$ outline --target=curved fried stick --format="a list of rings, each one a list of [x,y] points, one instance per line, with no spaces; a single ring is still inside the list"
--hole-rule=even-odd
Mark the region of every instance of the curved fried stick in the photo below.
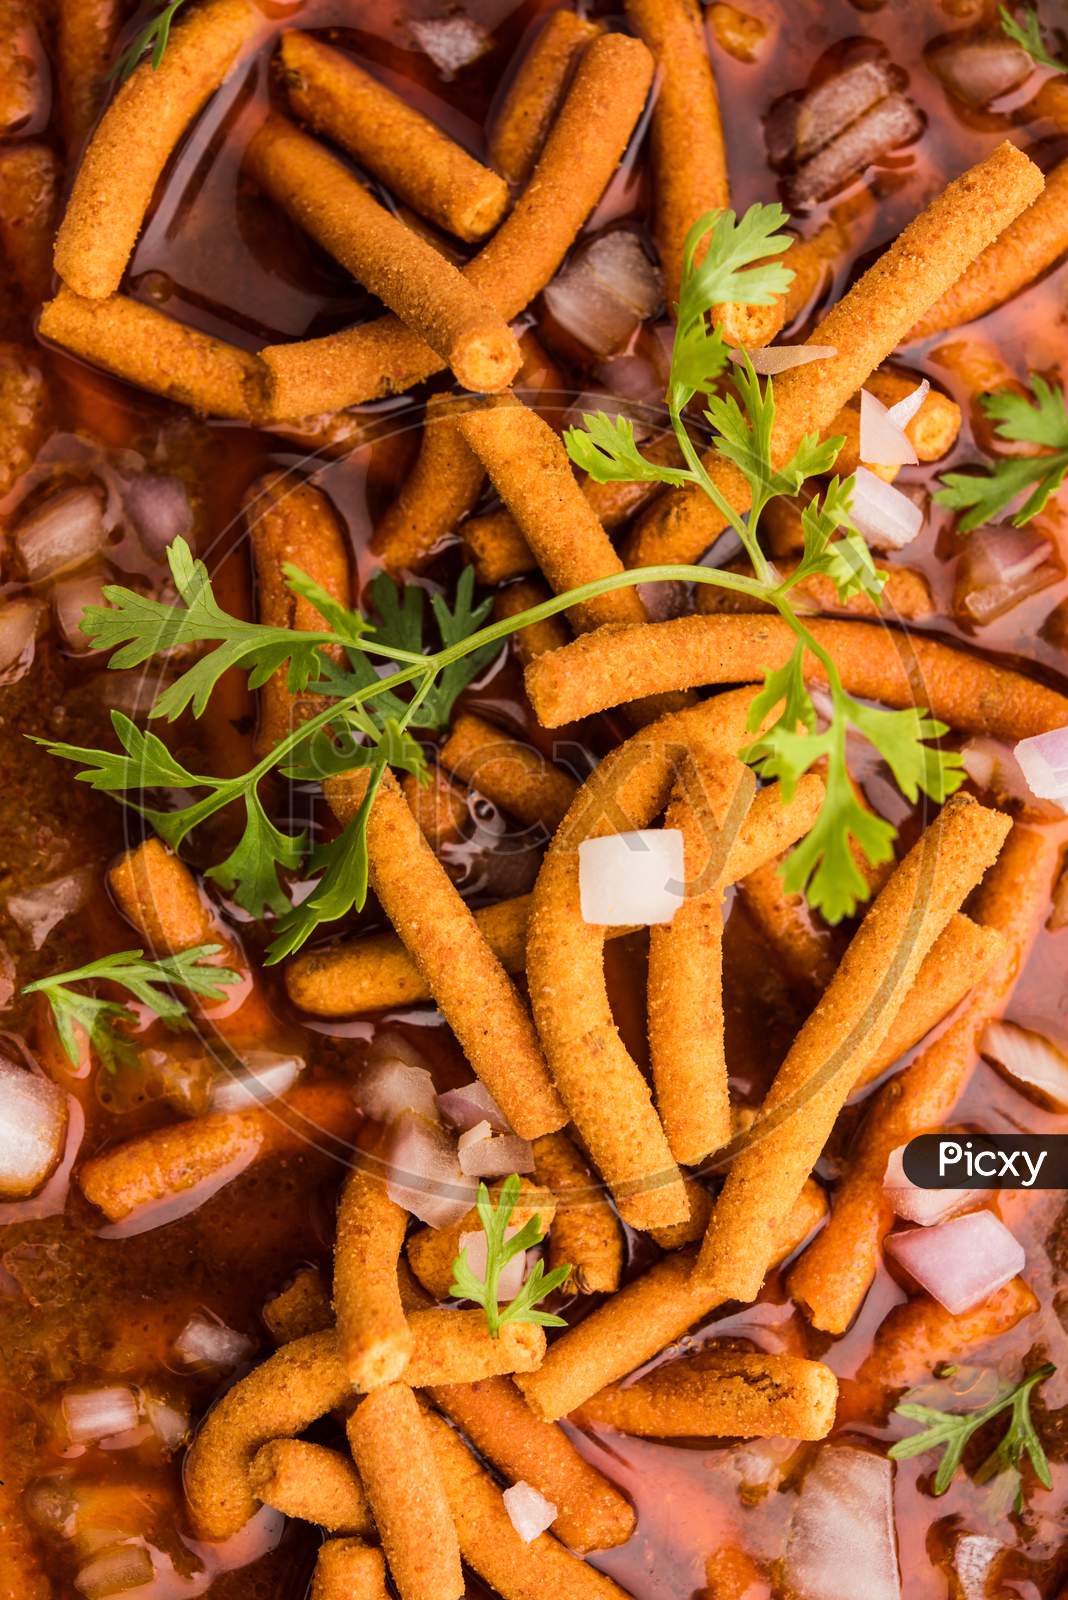
[[[577,781],[534,749],[473,714],[463,712],[453,720],[449,736],[438,752],[441,765],[529,828],[541,824],[550,834],[559,825],[578,787]]]
[[[490,157],[498,171],[514,186],[525,182],[541,149],[569,77],[583,48],[602,31],[601,24],[578,17],[573,11],[564,9],[552,12],[523,58],[490,127],[487,143]]]
[[[159,68],[144,60],[117,92],[84,154],[55,244],[55,269],[74,292],[91,299],[104,299],[118,288],[162,170],[180,136],[263,26],[250,0],[207,0],[176,25]]]
[[[945,1124],[977,1059],[979,1038],[985,1024],[1004,1007],[1040,926],[1057,869],[1059,848],[1045,833],[1016,825],[979,895],[975,913],[981,923],[1000,932],[1004,943],[996,963],[976,987],[961,1016],[877,1096],[857,1140],[837,1192],[826,1239],[801,1258],[790,1277],[790,1290],[817,1328],[839,1334],[848,1326],[864,1298],[876,1272],[880,1245],[893,1220],[884,1189],[885,1168],[893,1150],[917,1135]]]
[[[319,1548],[308,1600],[390,1600],[385,1580],[385,1563],[380,1550],[357,1539],[337,1538],[325,1541]]]
[[[352,1462],[336,1451],[298,1439],[277,1438],[263,1445],[252,1458],[249,1470],[249,1485],[254,1495],[264,1503],[288,1516],[318,1524],[332,1533],[346,1535],[367,1535],[373,1533],[374,1521],[360,1477]]]
[[[814,605],[820,613],[876,618],[885,613],[896,620],[912,621],[929,617],[936,608],[927,578],[920,572],[904,566],[888,566],[876,561],[875,568],[886,579],[879,602],[862,592],[841,602],[833,580],[823,575],[811,577],[798,584],[794,592]],[[697,593],[697,610],[702,614],[772,614],[774,607],[744,593],[702,584]],[[785,581],[799,566],[796,560],[778,560],[775,567]],[[745,574],[749,570],[746,563],[730,563],[729,570]]]
[[[401,1302],[396,1267],[403,1246],[408,1216],[389,1196],[384,1178],[357,1166],[346,1180],[339,1205],[334,1257],[334,1301],[337,1318],[337,1336],[341,1359],[354,1387],[367,1390],[395,1381],[407,1366],[412,1350],[412,1337]]]
[[[92,128],[104,98],[109,63],[123,15],[121,0],[58,0],[56,49],[61,122],[67,155],[73,157]]]
[[[560,647],[567,642],[570,636],[563,620],[558,617],[550,617],[541,622],[530,624],[513,634],[512,639],[521,662],[524,666],[539,655]],[[549,599],[551,593],[547,586],[534,579],[512,583],[494,597],[494,618],[498,620],[515,616]]]
[[[454,418],[457,406],[465,403],[450,395],[434,395],[427,402],[419,453],[397,496],[375,528],[370,547],[388,572],[417,571],[432,557],[438,545],[477,502],[484,478],[484,468],[465,443]]]
[[[275,1345],[280,1346],[304,1335],[321,1331],[334,1325],[334,1318],[329,1295],[319,1268],[306,1266],[297,1271],[291,1282],[265,1302],[261,1315]]]
[[[551,1191],[558,1205],[548,1239],[547,1264],[550,1269],[566,1263],[572,1271],[561,1292],[573,1294],[612,1293],[619,1287],[623,1261],[623,1239],[619,1223],[600,1186],[575,1145],[565,1133],[551,1133],[533,1142],[536,1181]]]

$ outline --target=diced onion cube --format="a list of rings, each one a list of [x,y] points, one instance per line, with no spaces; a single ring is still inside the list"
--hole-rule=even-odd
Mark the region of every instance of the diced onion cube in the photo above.
[[[685,879],[683,834],[678,829],[646,829],[608,835],[579,843],[580,902],[582,919],[588,924],[604,926],[635,926],[669,923],[683,900]]]
[[[991,1210],[982,1209],[929,1228],[922,1227],[889,1235],[885,1242],[887,1252],[904,1267],[911,1277],[953,1315],[963,1313],[987,1298],[1024,1269],[1026,1257],[1022,1245]]]
[[[139,1422],[139,1408],[137,1396],[129,1386],[115,1385],[85,1391],[71,1391],[64,1395],[61,1402],[61,1411],[70,1440],[74,1443],[91,1443],[126,1433],[137,1427]]]
[[[52,1080],[0,1055],[0,1199],[20,1199],[35,1193],[52,1173],[60,1158],[66,1135],[68,1116],[66,1095]]]
[[[192,1316],[176,1339],[174,1345],[175,1351],[186,1364],[214,1366],[223,1369],[229,1369],[244,1363],[251,1356],[254,1346],[249,1338],[212,1317],[197,1313]]]
[[[978,1192],[967,1189],[929,1189],[914,1184],[906,1175],[903,1162],[904,1146],[900,1146],[890,1155],[884,1180],[887,1197],[896,1214],[903,1219],[927,1227],[941,1222],[978,1201]]]
[[[525,1543],[530,1543],[551,1525],[557,1514],[557,1507],[525,1481],[519,1481],[504,1492],[502,1498],[510,1520],[515,1530]]]

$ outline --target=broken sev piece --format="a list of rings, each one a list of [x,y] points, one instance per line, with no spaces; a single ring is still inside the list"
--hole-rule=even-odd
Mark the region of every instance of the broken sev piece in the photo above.
[[[754,1299],[774,1255],[775,1241],[824,1146],[838,1112],[887,1031],[926,954],[959,905],[997,855],[1011,825],[1008,818],[962,795],[953,796],[889,879],[865,915],[817,1009],[802,1028],[768,1092],[744,1149],[734,1158],[713,1211],[694,1276],[725,1298]]]
[[[670,1253],[625,1286],[552,1342],[538,1371],[519,1376],[515,1381],[537,1415],[553,1421],[569,1414],[609,1384],[626,1376],[694,1327],[722,1303],[716,1292],[696,1281],[691,1270],[697,1251],[690,1249]],[[776,1258],[783,1261],[801,1244],[826,1214],[826,1202],[821,1188],[810,1179],[805,1185],[777,1243]]]
[[[435,1453],[429,1448],[424,1417],[412,1389],[402,1384],[389,1384],[359,1402],[347,1421],[347,1434],[354,1459],[369,1500],[391,1574],[401,1600],[459,1600],[465,1591],[457,1536]]]
[[[488,393],[503,388],[517,372],[522,359],[517,340],[496,308],[435,248],[377,201],[339,159],[285,118],[271,113],[256,132],[246,152],[246,164],[258,185],[301,227],[409,326],[451,367],[459,382],[469,389]]]
[[[477,501],[484,481],[484,468],[466,444],[456,424],[455,412],[467,402],[453,395],[433,395],[427,402],[418,457],[398,494],[375,527],[370,549],[388,572],[417,571],[433,556],[440,541],[446,537]]]
[[[561,1290],[569,1294],[612,1293],[618,1288],[623,1266],[623,1239],[620,1225],[600,1185],[582,1155],[565,1132],[546,1134],[533,1142],[536,1181],[551,1191],[557,1207],[548,1239],[547,1264],[550,1269],[566,1264],[571,1271]]]
[[[381,1550],[356,1539],[336,1538],[325,1541],[319,1548],[308,1600],[390,1600],[385,1580],[385,1563]]]
[[[247,1522],[257,1507],[249,1482],[249,1464],[258,1450],[272,1440],[294,1436],[331,1410],[352,1401],[356,1393],[340,1360],[335,1332],[328,1330],[290,1342],[228,1390],[209,1411],[186,1459],[185,1488],[193,1522],[204,1539],[227,1539]],[[430,1309],[409,1314],[414,1348],[404,1381],[413,1387],[472,1382],[488,1376],[535,1369],[544,1357],[544,1330],[531,1324],[508,1323],[495,1340],[490,1337],[483,1312]]]
[[[158,69],[148,60],[142,62],[116,93],[83,156],[55,244],[55,266],[61,278],[76,294],[102,300],[117,290],[166,161],[182,133],[235,64],[241,51],[253,43],[263,24],[250,0],[207,0],[179,19]]]
[[[397,1263],[404,1241],[408,1215],[388,1194],[384,1175],[375,1174],[358,1164],[345,1180],[338,1211],[334,1259],[334,1296],[339,1353],[354,1387],[368,1390],[400,1378],[412,1352],[412,1337],[401,1302],[397,1278]]]
[[[507,220],[464,269],[464,276],[508,321],[518,315],[549,281],[608,183],[642,110],[653,74],[649,53],[639,41],[619,34],[607,34],[593,41],[583,56],[531,179]],[[286,345],[267,346],[259,355],[269,371],[271,415],[280,420],[318,414],[407,389],[440,370],[443,364],[421,339],[395,317],[385,317],[339,333]]]
[[[512,635],[515,648],[524,667],[539,655],[560,647],[567,642],[570,636],[563,620],[555,616],[531,623]],[[543,603],[552,597],[548,587],[534,579],[525,579],[500,590],[494,599],[494,620],[512,617]]]
[[[825,1364],[792,1355],[724,1350],[713,1343],[692,1355],[668,1362],[631,1384],[607,1386],[569,1415],[579,1426],[607,1426],[624,1433],[645,1437],[778,1437],[800,1440],[823,1439],[833,1426],[838,1389],[837,1379]]]
[[[276,1438],[263,1445],[252,1459],[249,1469],[249,1485],[256,1497],[288,1516],[315,1523],[333,1533],[349,1535],[367,1535],[373,1532],[374,1522],[358,1472],[351,1461],[337,1451],[299,1439]]]
[[[477,923],[428,846],[392,775],[387,772],[371,807],[367,823],[370,882],[383,907],[424,976],[437,1003],[458,1038],[471,1065],[495,1099],[514,1131],[524,1139],[561,1127],[567,1116],[551,1081],[532,1022],[509,977],[479,931]],[[340,822],[347,823],[357,812],[366,789],[367,773],[363,771],[328,779],[323,789]]]
[[[900,235],[814,329],[807,343],[833,347],[837,353],[779,375],[775,384],[776,409],[771,460],[777,465],[788,459],[805,433],[823,433],[835,414],[978,255],[1043,191],[1040,170],[1014,146],[1004,142],[991,155],[948,185]],[[720,512],[701,489],[668,490],[645,514],[628,546],[628,565],[695,561],[725,526]],[[749,506],[749,483],[734,465],[712,450],[703,459],[714,485],[737,511]]]
[[[625,1592],[613,1580],[570,1553],[550,1532],[544,1532],[526,1543],[514,1527],[499,1488],[456,1432],[432,1412],[425,1417],[426,1429],[453,1516],[463,1559],[503,1600],[629,1600]]]
[[[448,737],[439,750],[439,763],[517,820],[531,827],[541,824],[550,833],[555,830],[570,805],[578,786],[577,781],[530,746],[519,741],[472,713],[462,713],[454,718]]]
[[[508,188],[501,178],[476,160],[404,100],[346,56],[305,32],[289,31],[282,36],[281,57],[290,104],[300,118],[341,145],[365,168],[423,217],[470,243],[491,231],[502,218],[508,203]]]
[[[827,1242],[802,1257],[791,1276],[789,1288],[817,1328],[836,1333],[844,1331],[859,1308],[876,1272],[879,1248],[894,1219],[884,1191],[886,1167],[893,1150],[923,1132],[936,1130],[946,1123],[977,1059],[982,1028],[1004,1007],[1039,927],[1057,870],[1058,844],[1041,830],[1016,826],[980,889],[973,912],[981,923],[1001,934],[1001,950],[987,974],[976,985],[960,1016],[878,1095],[856,1139],[836,1195]]]
[[[563,9],[551,13],[526,53],[496,115],[488,136],[489,155],[498,171],[514,186],[525,182],[543,144],[566,83],[581,50],[602,30],[598,23],[578,16],[574,11]]]

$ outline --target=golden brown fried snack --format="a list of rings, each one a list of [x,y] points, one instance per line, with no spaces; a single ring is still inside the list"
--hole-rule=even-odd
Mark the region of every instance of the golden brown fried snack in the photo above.
[[[478,392],[492,392],[503,388],[517,372],[522,357],[515,336],[492,304],[437,249],[378,202],[339,159],[285,118],[271,113],[258,130],[246,151],[246,163],[258,186],[302,228],[411,328],[453,371],[460,384]]]
[[[508,186],[389,88],[362,70],[352,59],[306,33],[291,31],[282,36],[281,57],[290,104],[300,118],[339,144],[400,199],[434,223],[468,241],[478,241],[498,224],[508,204]]]
[[[49,408],[48,390],[38,353],[12,344],[0,344],[0,496],[6,496],[18,477],[28,469],[45,434]]]
[[[250,0],[205,0],[177,22],[158,70],[145,59],[117,92],[83,156],[55,245],[55,268],[74,294],[99,301],[115,294],[148,209],[157,182],[178,139],[259,32],[262,22]]]
[[[419,455],[397,496],[375,528],[370,548],[388,572],[417,571],[430,559],[439,543],[476,504],[484,479],[483,467],[467,446],[456,424],[455,412],[467,402],[450,395],[434,395],[427,402]]]
[[[402,1375],[412,1353],[412,1337],[401,1302],[396,1271],[408,1220],[407,1213],[389,1197],[383,1176],[375,1176],[363,1167],[356,1167],[346,1180],[339,1205],[334,1258],[334,1303],[337,1316],[338,1348],[353,1387],[368,1390],[394,1381]]]
[[[385,1579],[385,1562],[381,1551],[356,1539],[336,1538],[325,1542],[318,1551],[309,1600],[389,1600]]]
[[[565,814],[578,787],[577,781],[535,750],[472,713],[462,713],[454,718],[448,737],[439,752],[440,764],[517,820],[531,827],[541,824],[548,832],[554,831]]]
[[[42,303],[51,293],[52,271],[51,255],[61,179],[60,165],[53,151],[43,144],[21,143],[0,147],[0,244],[21,289],[32,307]]]
[[[370,1536],[374,1531],[374,1521],[360,1477],[352,1461],[336,1451],[298,1439],[276,1438],[263,1445],[253,1456],[249,1470],[249,1485],[255,1497],[287,1516],[318,1524],[332,1534]]]
[[[307,1266],[298,1270],[289,1284],[270,1298],[263,1307],[262,1318],[276,1346],[280,1346],[311,1333],[319,1332],[333,1325],[334,1319],[328,1291],[318,1268]]]
[[[123,16],[122,0],[58,0],[56,49],[61,121],[68,158],[76,155],[92,128],[105,96],[109,63]]]
[[[578,17],[574,12],[563,8],[551,14],[527,51],[494,118],[488,137],[488,150],[494,166],[513,186],[524,184],[540,152],[568,80],[584,47],[602,31],[601,24]]]
[[[517,652],[524,667],[539,655],[560,647],[568,641],[570,635],[562,618],[555,615],[542,621],[529,624],[511,636]],[[515,616],[550,599],[551,591],[539,581],[531,579],[510,584],[496,595],[494,603],[494,618],[500,620]]]
[[[821,575],[809,578],[798,584],[794,592],[825,615],[838,614],[873,619],[883,615],[895,620],[913,621],[930,617],[935,609],[934,600],[927,580],[922,573],[906,567],[875,562],[875,569],[886,579],[879,602],[862,592],[842,602],[832,578]],[[702,614],[769,614],[774,610],[769,604],[739,592],[702,584],[697,591],[697,610]],[[798,567],[798,560],[776,560],[776,568],[784,580],[790,577]],[[746,563],[730,563],[729,570],[746,575],[751,571]]]
[[[612,1293],[618,1288],[623,1264],[623,1240],[620,1225],[598,1181],[567,1133],[551,1133],[534,1141],[535,1175],[538,1183],[551,1191],[557,1206],[547,1245],[547,1268],[568,1265],[572,1270],[561,1291],[572,1294]]]
[[[406,1248],[408,1263],[417,1280],[436,1299],[447,1299],[450,1294],[453,1262],[460,1250],[460,1239],[463,1234],[481,1232],[482,1225],[477,1210],[473,1207],[456,1222],[443,1228],[423,1227],[409,1235]],[[517,1229],[533,1218],[539,1218],[542,1235],[548,1231],[555,1215],[555,1202],[550,1192],[522,1178],[518,1198],[509,1226]],[[502,1179],[493,1185],[489,1191],[495,1201],[499,1201],[503,1183]]]

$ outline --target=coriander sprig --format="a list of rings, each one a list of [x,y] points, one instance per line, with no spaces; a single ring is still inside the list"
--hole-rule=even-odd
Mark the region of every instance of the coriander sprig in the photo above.
[[[158,69],[168,45],[174,16],[186,0],[169,0],[162,10],[146,24],[120,56],[108,75],[122,83],[131,75],[147,51],[151,50],[151,63],[154,70]]]
[[[101,979],[125,988],[170,1027],[181,1028],[189,1025],[187,1006],[169,991],[174,985],[209,1000],[221,1000],[226,986],[237,981],[240,975],[226,967],[201,965],[206,958],[219,954],[222,946],[208,943],[159,960],[147,959],[139,948],[104,956],[79,968],[52,975],[23,986],[23,994],[42,993],[51,1008],[58,1036],[69,1060],[77,1067],[80,1054],[79,1031],[84,1034],[109,1071],[118,1064],[136,1061],[136,1049],[117,1025],[137,1020],[128,1006],[79,991],[72,985]]]
[[[1001,27],[1005,34],[1024,49],[1036,62],[1060,72],[1068,72],[1068,65],[1050,53],[1043,41],[1036,8],[1026,3],[1021,9],[1020,18],[1015,18],[1005,5],[999,5],[998,14]]]
[[[979,472],[945,474],[933,499],[944,506],[965,512],[958,525],[964,533],[995,519],[1026,491],[1030,492],[1011,520],[1020,527],[1042,510],[1068,474],[1068,408],[1063,390],[1051,387],[1039,374],[1031,374],[1030,383],[1033,400],[1010,391],[982,395],[980,403],[985,414],[997,423],[996,433],[1003,439],[1042,446],[1044,454],[998,460]]]
[[[514,1298],[503,1308],[499,1305],[498,1286],[502,1271],[514,1257],[540,1243],[544,1237],[539,1216],[532,1217],[509,1239],[508,1228],[521,1192],[521,1179],[513,1173],[504,1180],[498,1202],[492,1202],[485,1182],[478,1185],[476,1207],[486,1240],[486,1264],[484,1281],[475,1276],[463,1248],[453,1261],[450,1294],[475,1303],[483,1307],[491,1337],[498,1338],[501,1327],[513,1321],[552,1326],[565,1326],[564,1318],[536,1309],[537,1304],[566,1281],[571,1271],[570,1265],[561,1265],[546,1273],[540,1258]]]
[[[1048,1461],[1031,1419],[1030,1404],[1034,1389],[1057,1370],[1047,1362],[1016,1384],[1004,1385],[989,1404],[974,1412],[954,1413],[907,1401],[894,1408],[897,1414],[926,1425],[918,1432],[893,1444],[887,1454],[894,1460],[909,1459],[935,1448],[943,1452],[931,1489],[936,1496],[945,1493],[973,1436],[995,1417],[1008,1410],[1010,1414],[1008,1428],[993,1452],[982,1462],[973,1474],[975,1483],[986,1483],[1006,1472],[1015,1475],[1015,1508],[1022,1511],[1024,1498],[1020,1465],[1025,1456],[1030,1462],[1038,1480],[1047,1490],[1053,1486]]]

